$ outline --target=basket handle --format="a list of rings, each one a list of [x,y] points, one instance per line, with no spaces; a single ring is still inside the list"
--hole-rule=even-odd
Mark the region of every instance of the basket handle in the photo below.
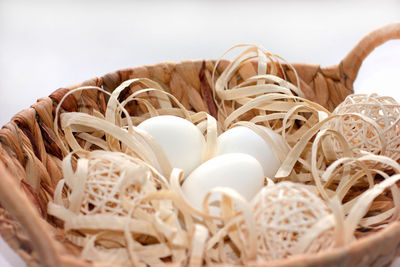
[[[345,78],[350,78],[352,82],[354,81],[357,76],[359,70],[362,63],[367,56],[377,47],[381,45],[387,41],[394,39],[400,39],[400,22],[395,22],[397,23],[392,23],[377,29],[370,33],[361,40],[347,55],[341,62],[340,65],[343,72]]]
[[[45,223],[41,218],[30,202],[25,194],[20,189],[18,184],[12,176],[6,169],[3,163],[0,160],[0,196],[1,194],[0,202],[3,207],[14,217],[19,221],[31,240],[37,253],[40,261],[43,266],[58,266],[60,262],[59,255],[57,251],[55,242],[50,233],[46,227]]]

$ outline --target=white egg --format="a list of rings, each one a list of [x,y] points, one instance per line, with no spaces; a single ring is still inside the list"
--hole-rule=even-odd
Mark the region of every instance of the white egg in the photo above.
[[[194,169],[202,163],[202,159],[205,146],[205,139],[202,133],[194,124],[187,120],[176,116],[164,115],[150,118],[138,125],[139,128],[149,133],[161,146],[173,167],[182,169],[184,172],[185,177]]]
[[[217,155],[220,155],[228,153],[244,153],[252,156],[258,160],[262,166],[265,176],[269,178],[274,178],[277,171],[281,165],[281,162],[269,144],[259,135],[248,127],[239,126],[228,130],[219,136],[217,142]],[[272,130],[263,126],[256,126],[265,131],[283,151],[287,152],[286,144],[284,142],[283,138]]]
[[[185,180],[182,186],[182,190],[188,201],[195,207],[201,210],[203,201],[207,193],[212,189],[216,187],[228,187],[235,190],[249,201],[261,190],[264,184],[264,178],[262,166],[260,164],[255,158],[249,155],[241,153],[231,153],[218,156],[207,161],[194,170]],[[220,194],[214,194],[210,200],[211,202],[217,199],[220,199]],[[216,209],[212,209],[210,213],[216,215]]]

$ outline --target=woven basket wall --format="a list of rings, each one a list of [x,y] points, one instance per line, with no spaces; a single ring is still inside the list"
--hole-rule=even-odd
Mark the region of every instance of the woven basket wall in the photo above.
[[[55,141],[54,124],[55,108],[63,96],[71,89],[86,85],[95,85],[111,92],[122,82],[130,78],[145,77],[157,81],[168,91],[172,93],[188,108],[198,111],[204,110],[215,116],[217,109],[212,101],[211,76],[215,61],[211,60],[161,63],[151,66],[145,66],[116,71],[71,87],[58,89],[48,97],[42,98],[30,107],[14,116],[0,131],[0,234],[17,253],[31,266],[106,266],[106,264],[88,262],[79,258],[80,249],[67,241],[62,230],[55,228],[54,219],[47,216],[46,211],[47,203],[52,197],[54,188],[58,180],[62,178],[61,164],[63,155]],[[317,102],[331,110],[353,91],[353,84],[363,60],[376,47],[388,40],[400,38],[400,23],[388,25],[373,32],[360,41],[352,51],[337,65],[323,68],[318,65],[306,64],[293,64],[301,80],[301,87],[307,98]],[[348,246],[313,255],[297,256],[287,260],[276,262],[269,262],[262,266],[387,266],[400,253],[400,222],[395,222],[378,232],[361,239]],[[92,90],[77,93],[69,96],[62,106],[62,112],[81,111],[89,112],[94,109],[104,113],[107,98],[103,93]],[[255,65],[249,64],[242,67],[239,72],[240,78],[246,78],[256,73]],[[33,176],[41,178],[40,188],[32,188],[29,183]],[[283,69],[287,78],[293,82],[295,78],[294,72],[284,65]],[[127,109],[133,114],[141,111],[139,106],[132,104]],[[222,72],[228,62],[223,62],[217,70],[217,75]]]

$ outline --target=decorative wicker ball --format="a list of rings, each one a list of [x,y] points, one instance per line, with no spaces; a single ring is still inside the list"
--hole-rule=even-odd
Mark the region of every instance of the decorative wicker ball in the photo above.
[[[171,257],[178,262],[184,262],[187,252],[183,249],[187,238],[178,219],[177,210],[169,199],[144,199],[152,194],[158,193],[166,181],[154,171],[143,161],[120,152],[100,151],[95,150],[80,156],[75,165],[71,157],[64,159],[64,179],[60,181],[55,192],[54,202],[49,203],[49,213],[63,221],[66,229],[66,236],[69,241],[82,248],[80,257],[89,261],[101,261],[111,264],[118,264],[129,266],[152,266],[161,264],[164,258]],[[179,247],[180,253],[176,250],[173,246]],[[63,191],[67,193],[65,199],[64,196]]]
[[[379,155],[384,155],[396,160],[400,159],[400,105],[393,98],[380,96],[376,94],[367,95],[362,94],[349,95],[334,111],[332,115],[342,115],[329,122],[328,127],[341,133],[352,147],[354,153],[358,154],[362,151],[370,152]],[[361,117],[356,115],[360,113]]]
[[[313,193],[311,188],[306,185],[289,182],[284,181],[274,185],[264,187],[253,200],[252,204],[255,217],[258,239],[258,259],[262,261],[276,260],[286,258],[296,254],[309,253],[313,253],[327,249],[333,245],[333,225],[332,221],[326,220],[322,228],[317,226],[321,226],[321,222],[326,219],[331,213],[327,206],[317,195]]]
[[[80,213],[85,215],[104,214],[109,214],[123,216],[127,215],[129,212],[128,208],[123,205],[123,200],[132,201],[144,191],[156,191],[156,185],[151,183],[151,171],[139,161],[125,154],[117,152],[92,151],[86,159],[86,164],[83,164],[80,170],[79,165],[76,174],[82,173],[82,178],[85,178],[84,187],[84,191],[80,206]],[[69,200],[72,200],[71,203],[76,200],[72,198],[79,189],[80,185],[70,186]]]

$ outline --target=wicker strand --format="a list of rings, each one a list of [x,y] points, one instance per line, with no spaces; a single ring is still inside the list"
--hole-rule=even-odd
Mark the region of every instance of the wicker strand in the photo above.
[[[6,209],[12,211],[27,232],[29,237],[35,245],[35,248],[38,253],[44,267],[45,266],[56,266],[60,263],[58,247],[55,243],[55,239],[51,236],[51,232],[47,229],[49,226],[45,224],[43,220],[35,224],[30,223],[32,218],[38,217],[37,211],[34,208],[29,202],[29,199],[19,190],[18,185],[13,178],[5,169],[2,163],[0,163],[1,183],[0,189],[1,201],[2,206]]]

